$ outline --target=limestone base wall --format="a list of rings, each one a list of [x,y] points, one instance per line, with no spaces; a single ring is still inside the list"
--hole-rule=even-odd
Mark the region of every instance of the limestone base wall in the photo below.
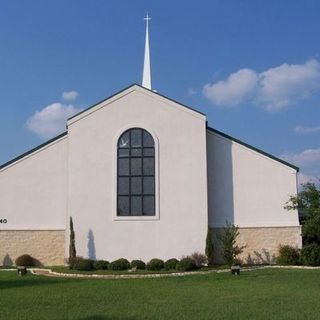
[[[270,264],[274,263],[277,256],[280,245],[288,245],[300,248],[302,247],[301,227],[261,227],[239,228],[239,236],[236,243],[240,246],[245,246],[242,253],[239,258],[243,264]],[[217,236],[223,232],[223,228],[211,228],[214,246],[214,263],[223,263],[222,251],[221,248],[221,243]]]
[[[9,266],[14,265],[14,262],[17,257],[23,254],[28,254],[35,258],[43,265],[64,265],[65,245],[65,230],[0,230],[0,265]]]

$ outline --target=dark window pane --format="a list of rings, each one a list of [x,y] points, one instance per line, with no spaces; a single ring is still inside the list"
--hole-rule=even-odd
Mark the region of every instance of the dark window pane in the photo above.
[[[154,146],[154,142],[153,138],[148,132],[144,131],[143,132],[143,143],[144,147],[152,147]]]
[[[135,148],[131,149],[131,156],[142,156],[142,149],[140,148]]]
[[[144,148],[143,151],[143,155],[146,156],[154,156],[154,148]]]
[[[119,148],[127,147],[127,149],[130,145],[129,138],[129,131],[126,132],[119,138],[118,145]]]
[[[132,196],[131,199],[131,215],[142,215],[142,197],[140,196]]]
[[[141,129],[132,129],[131,132],[131,147],[141,147],[142,145],[142,133]]]
[[[154,177],[144,177],[143,186],[144,195],[145,194],[154,194]]]
[[[129,178],[119,177],[118,180],[118,194],[121,195],[129,195]]]
[[[149,216],[155,215],[155,205],[154,196],[144,196],[143,201],[143,214]]]
[[[143,161],[143,174],[146,175],[154,175],[154,158],[144,158]]]
[[[130,215],[129,208],[129,197],[118,196],[118,215],[122,216],[126,216]]]
[[[151,216],[155,215],[155,165],[155,157],[154,141],[151,135],[145,130],[138,128],[128,130],[120,136],[118,143],[118,171],[117,190],[118,194],[117,201],[118,216],[126,216],[130,215],[134,216],[147,215]]]
[[[118,163],[118,175],[129,175],[129,159],[123,158],[119,158]]]
[[[128,157],[129,155],[129,149],[119,149],[119,157]]]
[[[131,194],[142,194],[142,178],[138,177],[132,177],[131,180]]]
[[[132,158],[131,161],[131,175],[141,175],[142,173],[142,159],[140,158]]]

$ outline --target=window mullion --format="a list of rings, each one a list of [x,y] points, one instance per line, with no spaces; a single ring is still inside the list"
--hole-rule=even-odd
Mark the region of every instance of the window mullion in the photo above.
[[[144,159],[144,139],[143,130],[141,130],[141,137],[142,155],[142,161],[141,159],[142,167],[142,173],[141,184],[142,182],[141,189],[141,205],[142,213],[140,214],[144,215],[144,165],[143,167]]]
[[[155,192],[156,194],[155,185],[155,153],[154,141],[151,143],[152,138],[150,134],[141,128],[134,128],[126,131],[123,135],[126,134],[126,140],[128,140],[128,146],[123,147],[122,148],[118,141],[117,152],[117,212],[119,209],[119,197],[123,196],[127,198],[129,202],[127,208],[129,217],[135,214],[144,216],[147,209],[148,215],[155,215]],[[119,183],[124,181],[119,179],[126,177],[129,184],[128,189],[128,195],[120,195]],[[140,180],[141,186],[140,193],[133,193],[134,190],[132,185],[133,181],[136,177]],[[128,159],[127,167],[129,171],[127,175],[119,174],[119,165],[125,165],[125,161],[119,159]],[[144,182],[148,177],[153,178],[153,192],[149,193],[151,187],[148,181],[147,189],[145,188]],[[140,147],[137,143],[133,150],[132,143],[132,139],[139,139],[139,134],[141,143]],[[140,165],[141,174],[133,174],[133,168],[139,169],[138,165]],[[135,205],[138,205],[138,197],[141,202],[140,207],[141,212],[137,211]],[[122,151],[120,153],[120,149],[127,149],[129,153],[128,155]],[[140,164],[136,163],[139,160],[135,160],[133,165],[131,160],[136,159],[141,159]],[[148,169],[149,174],[145,174],[145,169]],[[151,159],[146,161],[146,166],[144,163],[144,159]],[[134,203],[132,203],[134,197],[136,197]],[[152,172],[149,166],[153,167]],[[150,196],[153,199],[152,204]],[[152,149],[154,151],[147,151]],[[153,163],[150,162],[152,158]],[[121,204],[121,209],[122,207],[124,204]],[[149,146],[145,146],[146,143]],[[142,151],[138,151],[139,148]],[[118,139],[120,140],[122,136]]]
[[[131,217],[131,131],[129,131],[129,214]]]

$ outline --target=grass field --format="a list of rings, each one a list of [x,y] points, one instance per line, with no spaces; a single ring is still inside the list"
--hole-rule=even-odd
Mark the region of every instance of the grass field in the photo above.
[[[250,319],[301,319],[305,320],[314,319],[320,319],[320,270],[303,270],[266,269],[241,273],[240,277],[224,273],[158,279],[110,280],[65,279],[28,275],[20,278],[12,271],[0,271],[0,319],[10,320],[59,319],[96,320],[117,319]]]

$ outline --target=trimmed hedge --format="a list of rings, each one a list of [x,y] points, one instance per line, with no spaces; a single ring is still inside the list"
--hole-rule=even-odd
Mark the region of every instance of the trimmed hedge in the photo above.
[[[197,268],[194,261],[190,257],[186,257],[186,258],[181,259],[177,265],[177,270],[182,271],[189,271],[197,269]]]
[[[130,264],[128,260],[123,258],[120,258],[110,263],[108,267],[109,270],[126,270],[130,269]]]
[[[16,266],[36,266],[36,262],[34,258],[28,254],[24,254],[24,255],[19,256],[15,261]]]
[[[158,271],[164,268],[164,261],[160,259],[159,259],[156,258],[152,259],[148,262],[146,268],[147,266],[147,270]]]
[[[146,265],[143,261],[139,260],[132,260],[130,266],[131,264],[131,268],[134,268],[138,270],[142,270],[146,269]]]
[[[94,269],[94,261],[90,259],[85,259],[80,257],[76,257],[74,260],[73,264],[72,269],[80,271],[90,271]]]
[[[291,245],[284,245],[279,247],[279,254],[276,260],[277,264],[286,265],[296,265],[300,264],[300,251],[298,248],[290,246]]]
[[[167,260],[164,264],[164,268],[167,270],[175,270],[177,266],[177,265],[179,262],[180,261],[174,258]]]
[[[108,262],[110,261],[102,260],[96,260],[98,261],[94,261],[94,269],[99,270],[107,270],[110,263]]]

